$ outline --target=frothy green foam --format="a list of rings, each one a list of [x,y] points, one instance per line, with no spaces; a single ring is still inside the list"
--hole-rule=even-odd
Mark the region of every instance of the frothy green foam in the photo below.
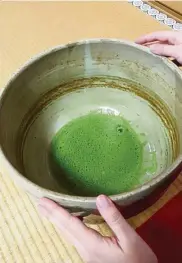
[[[140,139],[140,137],[134,130],[129,123],[119,115],[109,114],[104,114],[100,112],[93,112],[75,119],[63,126],[54,137],[51,144],[51,161],[56,171],[56,177],[62,185],[66,188],[68,193],[83,196],[95,196],[102,193],[109,195],[116,194],[130,190],[135,186],[139,184],[142,175],[143,151],[143,144]],[[154,164],[156,161],[154,157]]]

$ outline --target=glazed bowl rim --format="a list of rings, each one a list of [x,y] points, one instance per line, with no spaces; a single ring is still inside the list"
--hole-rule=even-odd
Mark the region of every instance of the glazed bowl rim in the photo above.
[[[23,74],[24,70],[38,61],[44,57],[60,50],[70,48],[79,45],[99,43],[107,43],[124,44],[135,48],[151,55],[158,58],[174,71],[181,77],[181,83],[182,81],[182,73],[180,69],[173,63],[166,58],[155,55],[146,47],[137,44],[131,41],[113,38],[93,38],[89,39],[85,39],[74,42],[70,42],[67,44],[60,45],[52,47],[41,52],[31,58],[14,73],[10,78],[5,87],[1,89],[0,96],[0,110],[4,100],[11,86],[14,81],[19,75]],[[96,197],[89,197],[72,195],[68,195],[53,191],[40,186],[31,181],[22,174],[13,166],[4,152],[0,143],[0,156],[4,161],[5,166],[10,170],[10,175],[16,183],[17,180],[22,185],[26,186],[26,191],[32,194],[32,192],[38,192],[42,196],[51,198],[56,200],[60,200],[68,202],[72,202],[72,204],[79,202],[80,205],[86,202],[92,204],[96,202]],[[145,183],[128,192],[121,193],[116,195],[111,195],[112,201],[122,200],[126,200],[138,194],[143,194],[151,188],[154,187],[167,178],[170,177],[173,172],[178,169],[182,169],[182,155],[180,154],[176,160],[163,172],[156,177]]]

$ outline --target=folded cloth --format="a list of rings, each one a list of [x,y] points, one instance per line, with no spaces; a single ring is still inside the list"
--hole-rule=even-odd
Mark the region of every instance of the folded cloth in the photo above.
[[[156,213],[145,223],[137,229],[138,234],[145,240],[152,249],[158,258],[159,263],[182,263],[182,192],[178,194],[162,208]]]

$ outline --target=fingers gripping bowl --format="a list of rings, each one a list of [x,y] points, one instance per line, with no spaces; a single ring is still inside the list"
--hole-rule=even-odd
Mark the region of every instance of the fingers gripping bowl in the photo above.
[[[181,140],[182,128],[182,75],[179,69],[166,59],[161,58],[152,54],[145,48],[126,41],[107,39],[99,39],[79,42],[55,48],[38,56],[26,64],[8,83],[1,95],[0,102],[0,163],[14,180],[36,199],[45,196],[56,201],[73,212],[80,214],[92,211],[95,207],[95,196],[100,193],[107,193],[121,206],[129,206],[139,200],[144,199],[167,182],[172,177],[177,176],[181,168],[182,156]],[[57,158],[58,162],[53,162]],[[57,143],[61,140],[62,144]]]

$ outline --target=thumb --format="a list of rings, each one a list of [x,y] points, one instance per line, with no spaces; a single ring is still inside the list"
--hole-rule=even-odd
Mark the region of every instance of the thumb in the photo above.
[[[154,53],[158,55],[170,57],[172,57],[176,59],[177,59],[178,55],[178,53],[177,46],[173,45],[163,44],[152,44],[154,45],[150,45],[150,50]]]
[[[126,251],[130,250],[131,242],[131,240],[136,240],[134,239],[139,237],[138,236],[134,230],[127,222],[113,203],[109,198],[103,195],[101,195],[97,197],[97,201],[96,202],[98,210],[118,239],[119,244],[124,251]]]

